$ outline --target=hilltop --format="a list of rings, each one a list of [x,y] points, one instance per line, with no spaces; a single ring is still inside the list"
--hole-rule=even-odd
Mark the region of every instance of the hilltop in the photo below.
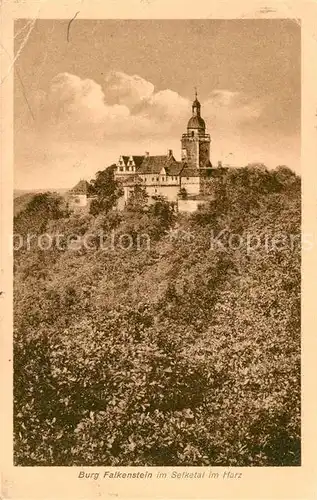
[[[24,247],[15,251],[15,341],[14,345],[15,465],[85,465],[212,466],[300,466],[300,178],[284,167],[271,171],[255,167],[227,170],[215,187],[214,200],[191,215],[177,214],[161,196],[149,207],[142,191],[136,191],[125,210],[118,212],[112,209],[115,199],[115,185],[104,197],[100,188],[92,213],[67,213],[59,196],[44,194],[33,198],[15,219],[15,231],[25,236],[29,233],[43,235],[54,244],[40,248],[35,239],[30,249]]]
[[[32,200],[35,195],[46,192],[46,189],[33,190],[29,190],[15,189],[13,193],[13,204],[14,216],[18,215],[21,211],[25,209],[30,201]],[[57,193],[63,196],[66,194],[68,190],[63,188],[59,189],[53,189],[49,191],[51,192]]]

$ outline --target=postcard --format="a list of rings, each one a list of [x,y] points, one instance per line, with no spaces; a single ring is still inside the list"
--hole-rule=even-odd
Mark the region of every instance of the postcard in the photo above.
[[[2,251],[3,427],[2,498],[7,499],[77,499],[114,496],[118,498],[313,498],[316,471],[314,448],[316,436],[316,376],[314,323],[316,263],[316,170],[317,50],[316,5],[308,2],[271,3],[148,1],[86,2],[24,2],[11,2],[3,6],[1,91],[2,113]]]

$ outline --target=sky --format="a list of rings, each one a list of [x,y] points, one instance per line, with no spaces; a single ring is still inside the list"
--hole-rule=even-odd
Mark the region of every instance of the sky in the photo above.
[[[283,164],[300,173],[300,27],[291,20],[262,19],[258,20],[75,20],[69,25],[69,20],[39,20],[18,20],[15,24],[15,52],[18,56],[15,64],[14,97],[15,131],[15,189],[48,189],[72,187],[79,179],[92,179],[96,172],[117,161],[120,154],[166,154],[172,148],[175,158],[180,160],[180,137],[186,130],[196,86],[201,104],[201,113],[211,138],[211,162],[216,165],[219,160],[240,166],[253,162],[262,162],[270,168]]]

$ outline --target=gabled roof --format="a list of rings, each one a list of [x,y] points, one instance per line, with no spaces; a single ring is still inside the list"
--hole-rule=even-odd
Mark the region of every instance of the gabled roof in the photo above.
[[[80,180],[69,192],[71,194],[87,194],[88,192],[89,184],[88,182],[84,180]]]
[[[143,161],[144,157],[144,156],[135,155],[137,156],[132,155],[130,156],[125,155],[121,155],[121,159],[122,158],[125,165],[127,166],[129,161],[130,157],[133,158],[134,164],[135,162],[136,167],[139,167]]]
[[[152,156],[148,155],[142,156],[132,156],[136,167],[137,174],[141,175],[144,174],[150,174],[159,175],[164,168],[167,175],[170,176],[195,177],[199,177],[202,172],[196,168],[188,165],[187,163],[176,161],[173,155],[167,154],[169,155],[158,155]],[[128,161],[131,156],[121,156],[126,166]],[[206,161],[205,168],[211,167],[210,161]],[[132,181],[132,177],[128,178]]]
[[[172,164],[176,162],[175,157],[168,155],[159,155],[155,156],[145,156],[141,165],[137,173],[144,174],[159,174],[163,167],[167,168]]]
[[[127,165],[129,158],[129,156],[123,155],[121,157],[125,165]]]
[[[142,163],[144,159],[144,155],[142,156],[132,156],[133,159],[136,166],[137,167],[139,167]]]
[[[176,176],[180,175],[181,172],[184,167],[184,165],[183,163],[178,161],[175,161],[169,165],[166,169],[168,175]]]

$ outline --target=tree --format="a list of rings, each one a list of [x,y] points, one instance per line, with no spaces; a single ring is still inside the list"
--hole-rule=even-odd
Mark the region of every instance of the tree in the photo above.
[[[154,203],[150,205],[149,210],[149,214],[155,217],[158,221],[163,231],[169,229],[175,220],[175,214],[173,204],[169,202],[162,196],[158,195],[158,196],[153,197]]]
[[[149,197],[144,186],[138,184],[134,187],[133,191],[129,197],[126,207],[128,211],[140,212],[144,212],[144,211],[148,204],[148,199]]]
[[[46,192],[34,195],[31,200],[27,203],[26,207],[14,217],[14,228],[15,232],[21,234],[30,233],[39,233],[45,231],[48,221],[60,219],[69,215],[65,201],[62,197],[55,193]]]
[[[275,236],[300,234],[300,183],[296,175],[293,184],[277,181],[276,172],[250,167],[223,172],[213,201],[191,216],[176,214],[166,199],[157,197],[147,211],[112,211],[94,215],[77,215],[48,221],[46,231],[95,236],[101,230],[109,234],[115,229],[116,237],[131,234],[134,240],[142,233],[151,235],[151,244],[126,250],[115,245],[111,250],[94,247],[88,250],[53,252],[34,249],[15,259],[14,327],[14,447],[16,465],[199,466],[292,466],[300,464],[300,247],[287,245],[281,250],[270,243]],[[261,244],[250,251],[245,243],[247,235],[258,235]],[[209,244],[211,233],[217,237],[224,229],[223,247]],[[231,233],[243,239],[239,248],[227,243]],[[168,231],[176,221],[178,237],[170,238]],[[33,212],[36,221],[38,209]]]
[[[107,212],[112,209],[115,205],[118,199],[123,195],[123,191],[121,186],[119,182],[114,179],[114,166],[110,166],[104,170],[100,171],[96,174],[96,178],[90,182],[89,191],[89,195],[96,197],[92,201],[90,207],[90,214],[97,215],[102,212]]]
[[[276,179],[279,184],[283,186],[289,186],[294,183],[298,179],[295,173],[290,168],[285,165],[280,165],[276,167],[274,171]]]

